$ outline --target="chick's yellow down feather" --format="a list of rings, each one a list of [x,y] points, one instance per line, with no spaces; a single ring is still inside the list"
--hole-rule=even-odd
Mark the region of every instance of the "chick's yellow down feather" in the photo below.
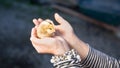
[[[55,30],[54,24],[53,21],[52,21],[48,19],[47,19],[42,22],[40,24],[37,29],[37,34],[38,38],[41,38],[50,37],[54,36]]]

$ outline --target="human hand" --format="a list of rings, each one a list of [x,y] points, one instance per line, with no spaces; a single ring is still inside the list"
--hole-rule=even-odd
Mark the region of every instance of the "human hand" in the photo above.
[[[72,27],[69,23],[70,22],[68,22],[59,15],[60,14],[55,13],[55,16],[54,14],[55,19],[59,24],[60,25],[55,25],[56,34],[59,36],[63,37],[68,43],[69,44],[71,45],[72,43],[70,42],[73,42],[74,36],[76,36],[74,33],[74,31]],[[36,27],[44,20],[40,18],[38,19],[33,19],[33,23],[35,24],[35,28]]]
[[[59,35],[57,36],[60,36],[64,38],[70,46],[71,47],[76,50],[77,50],[81,57],[81,59],[83,59],[87,56],[89,49],[89,48],[86,43],[85,43],[76,36],[72,27],[69,23],[70,22],[68,22],[59,15],[57,14],[54,15],[56,20],[59,24],[60,25],[55,25],[55,28]],[[36,26],[34,27],[37,28],[37,27],[43,20],[44,19],[39,18],[41,19],[36,20],[38,19],[34,19],[33,21]],[[49,50],[48,52],[50,52]]]
[[[61,36],[67,40],[68,39],[70,39],[71,35],[74,35],[74,31],[72,27],[69,23],[68,21],[67,21],[63,18],[57,13],[55,13],[54,18],[55,16],[55,20],[60,24],[58,25],[56,25],[55,28],[59,33]]]
[[[73,28],[72,27],[69,23],[69,22],[64,19],[59,15],[56,13],[54,17],[55,17],[56,21],[60,24],[55,27],[56,29],[56,31],[57,29],[60,34],[60,36],[61,36],[66,40],[69,45],[70,43],[70,47],[71,47],[76,50],[77,50],[77,51],[81,57],[82,60],[85,59],[86,56],[88,55],[89,49],[88,45],[78,38],[74,32]]]
[[[64,39],[58,36],[56,36],[52,38],[45,38],[41,39],[37,38],[36,29],[37,28],[33,28],[31,32],[31,38],[30,39],[34,47],[37,51],[39,53],[47,53],[57,55],[62,55],[67,51],[69,51],[69,48],[67,44]]]

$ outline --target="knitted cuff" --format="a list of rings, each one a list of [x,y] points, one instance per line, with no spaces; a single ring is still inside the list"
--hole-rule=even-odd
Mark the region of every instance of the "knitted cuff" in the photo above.
[[[73,67],[71,66],[75,67],[79,67],[80,66],[80,62],[81,60],[80,55],[78,55],[77,51],[76,51],[73,49],[67,52],[63,55],[61,56],[52,56],[51,63],[53,63],[53,65],[57,68],[58,68],[65,67],[63,68],[68,67]]]

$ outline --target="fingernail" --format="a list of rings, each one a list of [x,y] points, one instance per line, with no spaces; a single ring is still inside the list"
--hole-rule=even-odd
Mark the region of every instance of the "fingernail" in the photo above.
[[[61,16],[57,13],[55,13],[56,16]]]
[[[42,21],[42,19],[40,18],[37,19],[40,21]]]
[[[32,20],[37,20],[35,18]]]
[[[37,20],[35,19],[33,19],[33,22]]]

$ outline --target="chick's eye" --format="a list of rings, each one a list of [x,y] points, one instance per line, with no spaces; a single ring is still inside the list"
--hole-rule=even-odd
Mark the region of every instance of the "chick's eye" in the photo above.
[[[49,24],[52,24],[50,21]]]
[[[52,28],[48,28],[51,30],[52,30]]]

